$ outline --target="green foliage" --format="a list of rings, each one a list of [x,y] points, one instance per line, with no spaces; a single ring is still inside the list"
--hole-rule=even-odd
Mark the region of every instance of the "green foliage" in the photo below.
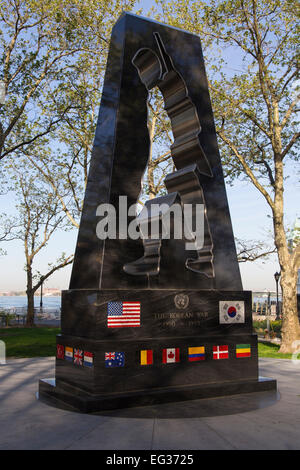
[[[15,319],[15,314],[10,314],[6,312],[2,311],[0,311],[0,324],[7,326],[9,326],[11,322],[11,321]]]
[[[79,75],[85,75],[85,82],[82,89],[92,100],[96,97],[91,94],[91,85],[97,76],[97,82],[93,85],[99,96],[101,79],[108,49],[110,32],[114,23],[124,8],[131,11],[136,1],[105,0],[101,1],[95,0],[74,0],[46,0],[42,2],[35,0],[3,0],[0,5],[0,61],[3,70],[2,79],[5,83],[6,95],[5,105],[0,106],[0,158],[10,154],[15,155],[16,150],[24,148],[54,131],[62,120],[73,109],[78,109],[83,102],[75,99],[74,90],[78,91],[80,87]],[[51,140],[56,136],[52,133]],[[83,106],[82,113],[86,111]]]
[[[203,44],[210,88],[223,162],[226,166],[226,173],[232,179],[237,176],[249,178],[251,171],[255,178],[268,187],[273,186],[269,171],[274,174],[274,151],[285,156],[287,152],[291,158],[298,159],[299,155],[296,148],[297,138],[296,96],[299,89],[297,78],[299,59],[297,48],[299,33],[296,1],[289,1],[215,0],[208,2],[193,0],[181,0],[177,2],[167,2],[156,0],[163,12],[163,20],[168,23],[200,35]],[[247,174],[245,162],[249,170]],[[158,13],[157,18],[162,18]]]
[[[26,157],[44,180],[44,184],[51,186],[55,200],[51,203],[57,207],[57,202],[63,211],[70,228],[78,226],[80,218],[97,118],[112,27],[124,9],[130,12],[135,4],[135,0],[104,0],[100,2],[96,0],[58,0],[42,2],[29,0],[3,0],[0,9],[1,26],[0,43],[0,56],[3,66],[3,78],[6,85],[6,104],[0,107],[0,159],[22,157],[17,164],[26,170]]]
[[[212,0],[208,1],[194,0],[171,1],[157,0],[161,13],[157,13],[157,19],[200,35],[204,50],[208,80],[214,113],[221,157],[226,178],[231,182],[236,178],[244,179],[252,184],[264,198],[273,219],[274,240],[281,272],[281,280],[283,307],[282,350],[290,350],[292,342],[300,337],[300,330],[295,299],[296,282],[300,256],[300,246],[289,246],[287,238],[284,216],[284,189],[287,182],[287,169],[290,175],[295,171],[299,158],[299,145],[300,139],[298,111],[299,93],[299,8],[296,0]]]
[[[267,328],[267,320],[264,320],[260,321],[253,321],[253,330],[257,333],[258,333],[262,334]],[[278,338],[281,334],[282,322],[281,320],[278,321],[270,320],[270,332],[274,332]]]

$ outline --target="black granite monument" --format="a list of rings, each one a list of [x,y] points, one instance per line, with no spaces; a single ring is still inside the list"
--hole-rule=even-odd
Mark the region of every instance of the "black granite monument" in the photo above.
[[[125,13],[113,27],[104,85],[74,263],[69,290],[62,292],[61,334],[57,336],[56,378],[40,380],[39,395],[71,405],[76,409],[87,412],[141,405],[277,389],[275,380],[258,378],[257,336],[252,333],[252,305],[251,292],[243,291],[237,259],[204,64],[199,36],[137,16]],[[186,239],[164,239],[159,231],[155,237],[131,239],[117,227],[117,236],[103,240],[96,234],[100,218],[98,208],[102,203],[115,206],[117,220],[124,220],[124,212],[120,206],[120,195],[129,207],[137,202],[149,153],[149,137],[147,125],[147,92],[156,86],[161,90],[174,137],[171,153],[176,170],[165,178],[167,194],[145,203],[148,218],[128,216],[126,226],[134,222],[142,234],[144,225],[151,221],[153,204],[164,204],[167,210],[174,204],[204,207],[204,235],[202,245],[193,240],[195,249],[186,251]]]

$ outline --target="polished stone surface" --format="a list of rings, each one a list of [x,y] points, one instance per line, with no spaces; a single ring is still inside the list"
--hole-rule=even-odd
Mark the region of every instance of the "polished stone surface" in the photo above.
[[[189,290],[158,289],[132,290],[109,290],[105,289],[99,290],[77,290],[62,291],[62,317],[61,322],[62,334],[97,340],[129,340],[154,339],[187,336],[203,337],[215,335],[229,337],[230,335],[245,334],[252,335],[252,293],[248,291],[222,291],[189,289]],[[140,302],[140,326],[136,328],[107,328],[108,302]],[[245,321],[241,323],[220,324],[219,301],[244,301],[245,309]],[[177,303],[177,296],[180,296],[189,303],[182,306]]]
[[[69,358],[65,355],[56,359],[56,387],[52,394],[61,394],[63,389],[76,395],[81,394],[88,401],[85,392],[100,395],[139,393],[145,395],[158,391],[163,401],[164,388],[169,391],[169,396],[176,400],[177,387],[197,387],[198,393],[217,394],[209,389],[216,384],[219,395],[226,392],[221,387],[230,389],[230,381],[235,388],[237,382],[242,387],[250,381],[258,381],[258,371],[257,336],[252,331],[251,292],[241,291],[156,290],[89,290],[71,290],[63,292],[62,334],[57,336],[57,344],[65,351],[70,348],[73,357]],[[108,327],[108,304],[112,302],[133,301],[140,303],[140,323],[138,327]],[[243,323],[220,324],[219,302],[230,299],[245,304],[245,317]],[[77,365],[74,358],[76,349],[82,353],[87,350],[93,357],[92,367],[85,367],[83,363]],[[124,357],[121,367],[108,368],[105,359],[107,353],[120,354]],[[178,360],[173,363],[163,363],[163,350],[175,348],[178,352]],[[195,363],[189,360],[189,348],[203,348],[204,357]],[[237,358],[236,354],[237,344],[248,344],[251,349],[250,357]],[[220,360],[215,360],[213,348],[220,345],[226,345],[228,356]],[[140,360],[141,351],[151,351],[152,359],[151,364],[143,365]],[[187,397],[192,398],[193,394],[187,390]],[[126,406],[126,399],[119,405]],[[276,383],[272,382],[272,387],[276,390]]]
[[[243,291],[240,276],[207,82],[199,37],[186,32],[131,14],[123,14],[113,28],[103,91],[70,286],[62,295],[61,334],[57,336],[55,386],[40,380],[40,395],[61,400],[87,412],[104,409],[192,399],[276,388],[276,381],[261,382],[258,378],[257,336],[252,331],[251,292]],[[97,208],[101,203],[110,203],[116,208],[117,221],[121,215],[119,196],[126,196],[128,207],[137,202],[141,189],[141,180],[147,164],[149,152],[149,138],[147,124],[147,93],[153,86],[158,86],[164,98],[166,111],[170,118],[175,141],[170,148],[176,171],[166,176],[165,184],[168,194],[157,199],[171,207],[173,202],[205,205],[204,247],[196,246],[194,251],[186,251],[185,239],[161,240],[159,233],[155,239],[132,240],[125,236],[103,240],[97,239],[96,228],[98,223]],[[223,303],[234,310],[234,321],[226,315],[227,324],[221,315]],[[126,316],[136,314],[136,323],[124,324]],[[237,354],[238,345],[246,353]]]
[[[108,61],[85,198],[70,286],[71,289],[91,289],[104,288],[108,289],[161,288],[185,288],[242,290],[224,182],[200,41],[198,36],[131,14],[124,14],[113,28]],[[96,226],[100,219],[95,212],[100,203],[111,203],[116,207],[118,216],[118,199],[120,195],[127,196],[128,206],[137,202],[141,189],[141,180],[147,164],[149,149],[149,138],[147,126],[147,90],[132,60],[141,49],[146,48],[159,56],[160,52],[156,38],[157,33],[161,39],[167,55],[172,61],[172,66],[186,87],[189,101],[199,120],[201,131],[197,134],[197,129],[193,131],[205,157],[194,156],[190,161],[184,161],[179,143],[174,150],[178,170],[197,162],[199,173],[199,191],[203,191],[203,197],[206,207],[213,254],[214,278],[184,268],[187,255],[184,249],[184,241],[176,240],[165,241],[162,246],[160,271],[157,276],[133,276],[124,271],[123,267],[143,256],[143,241],[126,239],[100,241],[96,236]],[[180,141],[184,127],[174,119],[173,130]],[[196,154],[185,147],[184,156]],[[191,258],[197,258],[197,253],[190,252]],[[205,158],[209,165],[203,165]]]
[[[243,401],[243,394],[255,393],[270,392],[269,398],[272,402],[276,397],[276,381],[271,379],[260,377],[258,380],[234,382],[235,381],[212,384],[208,384],[201,386],[195,386],[185,385],[181,387],[175,387],[169,386],[164,389],[159,388],[143,390],[133,393],[90,394],[76,386],[71,386],[57,379],[48,379],[40,380],[39,385],[39,398],[46,403],[68,409],[85,413],[105,412],[106,411],[157,405],[167,403],[177,403],[202,399],[223,398],[225,401],[227,396],[237,395],[237,401]],[[252,404],[261,402],[257,396],[255,401],[250,400]],[[205,401],[201,408],[205,408]]]

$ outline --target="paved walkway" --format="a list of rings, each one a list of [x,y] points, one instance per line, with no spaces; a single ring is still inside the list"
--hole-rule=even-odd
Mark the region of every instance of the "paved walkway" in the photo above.
[[[0,365],[0,449],[63,449],[156,450],[221,449],[300,449],[300,364],[293,364],[291,360],[260,359],[260,375],[277,379],[280,397],[271,399],[266,392],[261,392],[258,410],[257,395],[249,394],[243,398],[236,396],[221,399],[202,400],[116,411],[97,415],[88,415],[71,412],[49,406],[36,399],[39,378],[54,377],[54,358],[8,360],[7,365]],[[240,412],[247,406],[249,411]]]

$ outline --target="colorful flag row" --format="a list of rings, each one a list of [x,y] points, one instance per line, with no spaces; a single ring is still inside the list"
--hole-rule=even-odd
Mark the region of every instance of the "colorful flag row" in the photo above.
[[[180,348],[167,348],[162,350],[162,362],[163,364],[180,362]],[[198,347],[188,347],[188,362],[197,362],[205,359],[205,346],[200,346]],[[228,345],[214,345],[213,348],[213,360],[228,359],[229,357],[229,350]],[[251,348],[250,344],[237,344],[235,351],[237,358],[246,357],[251,357]],[[140,353],[140,365],[149,365],[153,364],[153,350],[141,350]]]
[[[57,344],[57,359],[63,359],[80,366],[93,367],[93,354],[78,348],[74,348]],[[115,352],[105,352],[105,367],[123,367],[125,364],[125,352]],[[180,362],[180,348],[164,348],[162,351],[162,364],[176,363]],[[204,346],[197,347],[188,347],[188,362],[196,362],[205,360],[206,356],[205,348]],[[214,345],[212,351],[214,360],[227,359],[229,358],[229,349],[228,345]],[[141,350],[139,362],[141,366],[152,365],[154,362],[154,357],[153,350]],[[251,348],[250,344],[238,344],[235,349],[235,353],[237,358],[251,357]]]
[[[74,348],[57,344],[57,353],[56,355],[57,359],[63,359],[74,363],[75,365],[89,367],[89,368],[93,367],[93,353],[86,351],[83,350],[79,348]]]

